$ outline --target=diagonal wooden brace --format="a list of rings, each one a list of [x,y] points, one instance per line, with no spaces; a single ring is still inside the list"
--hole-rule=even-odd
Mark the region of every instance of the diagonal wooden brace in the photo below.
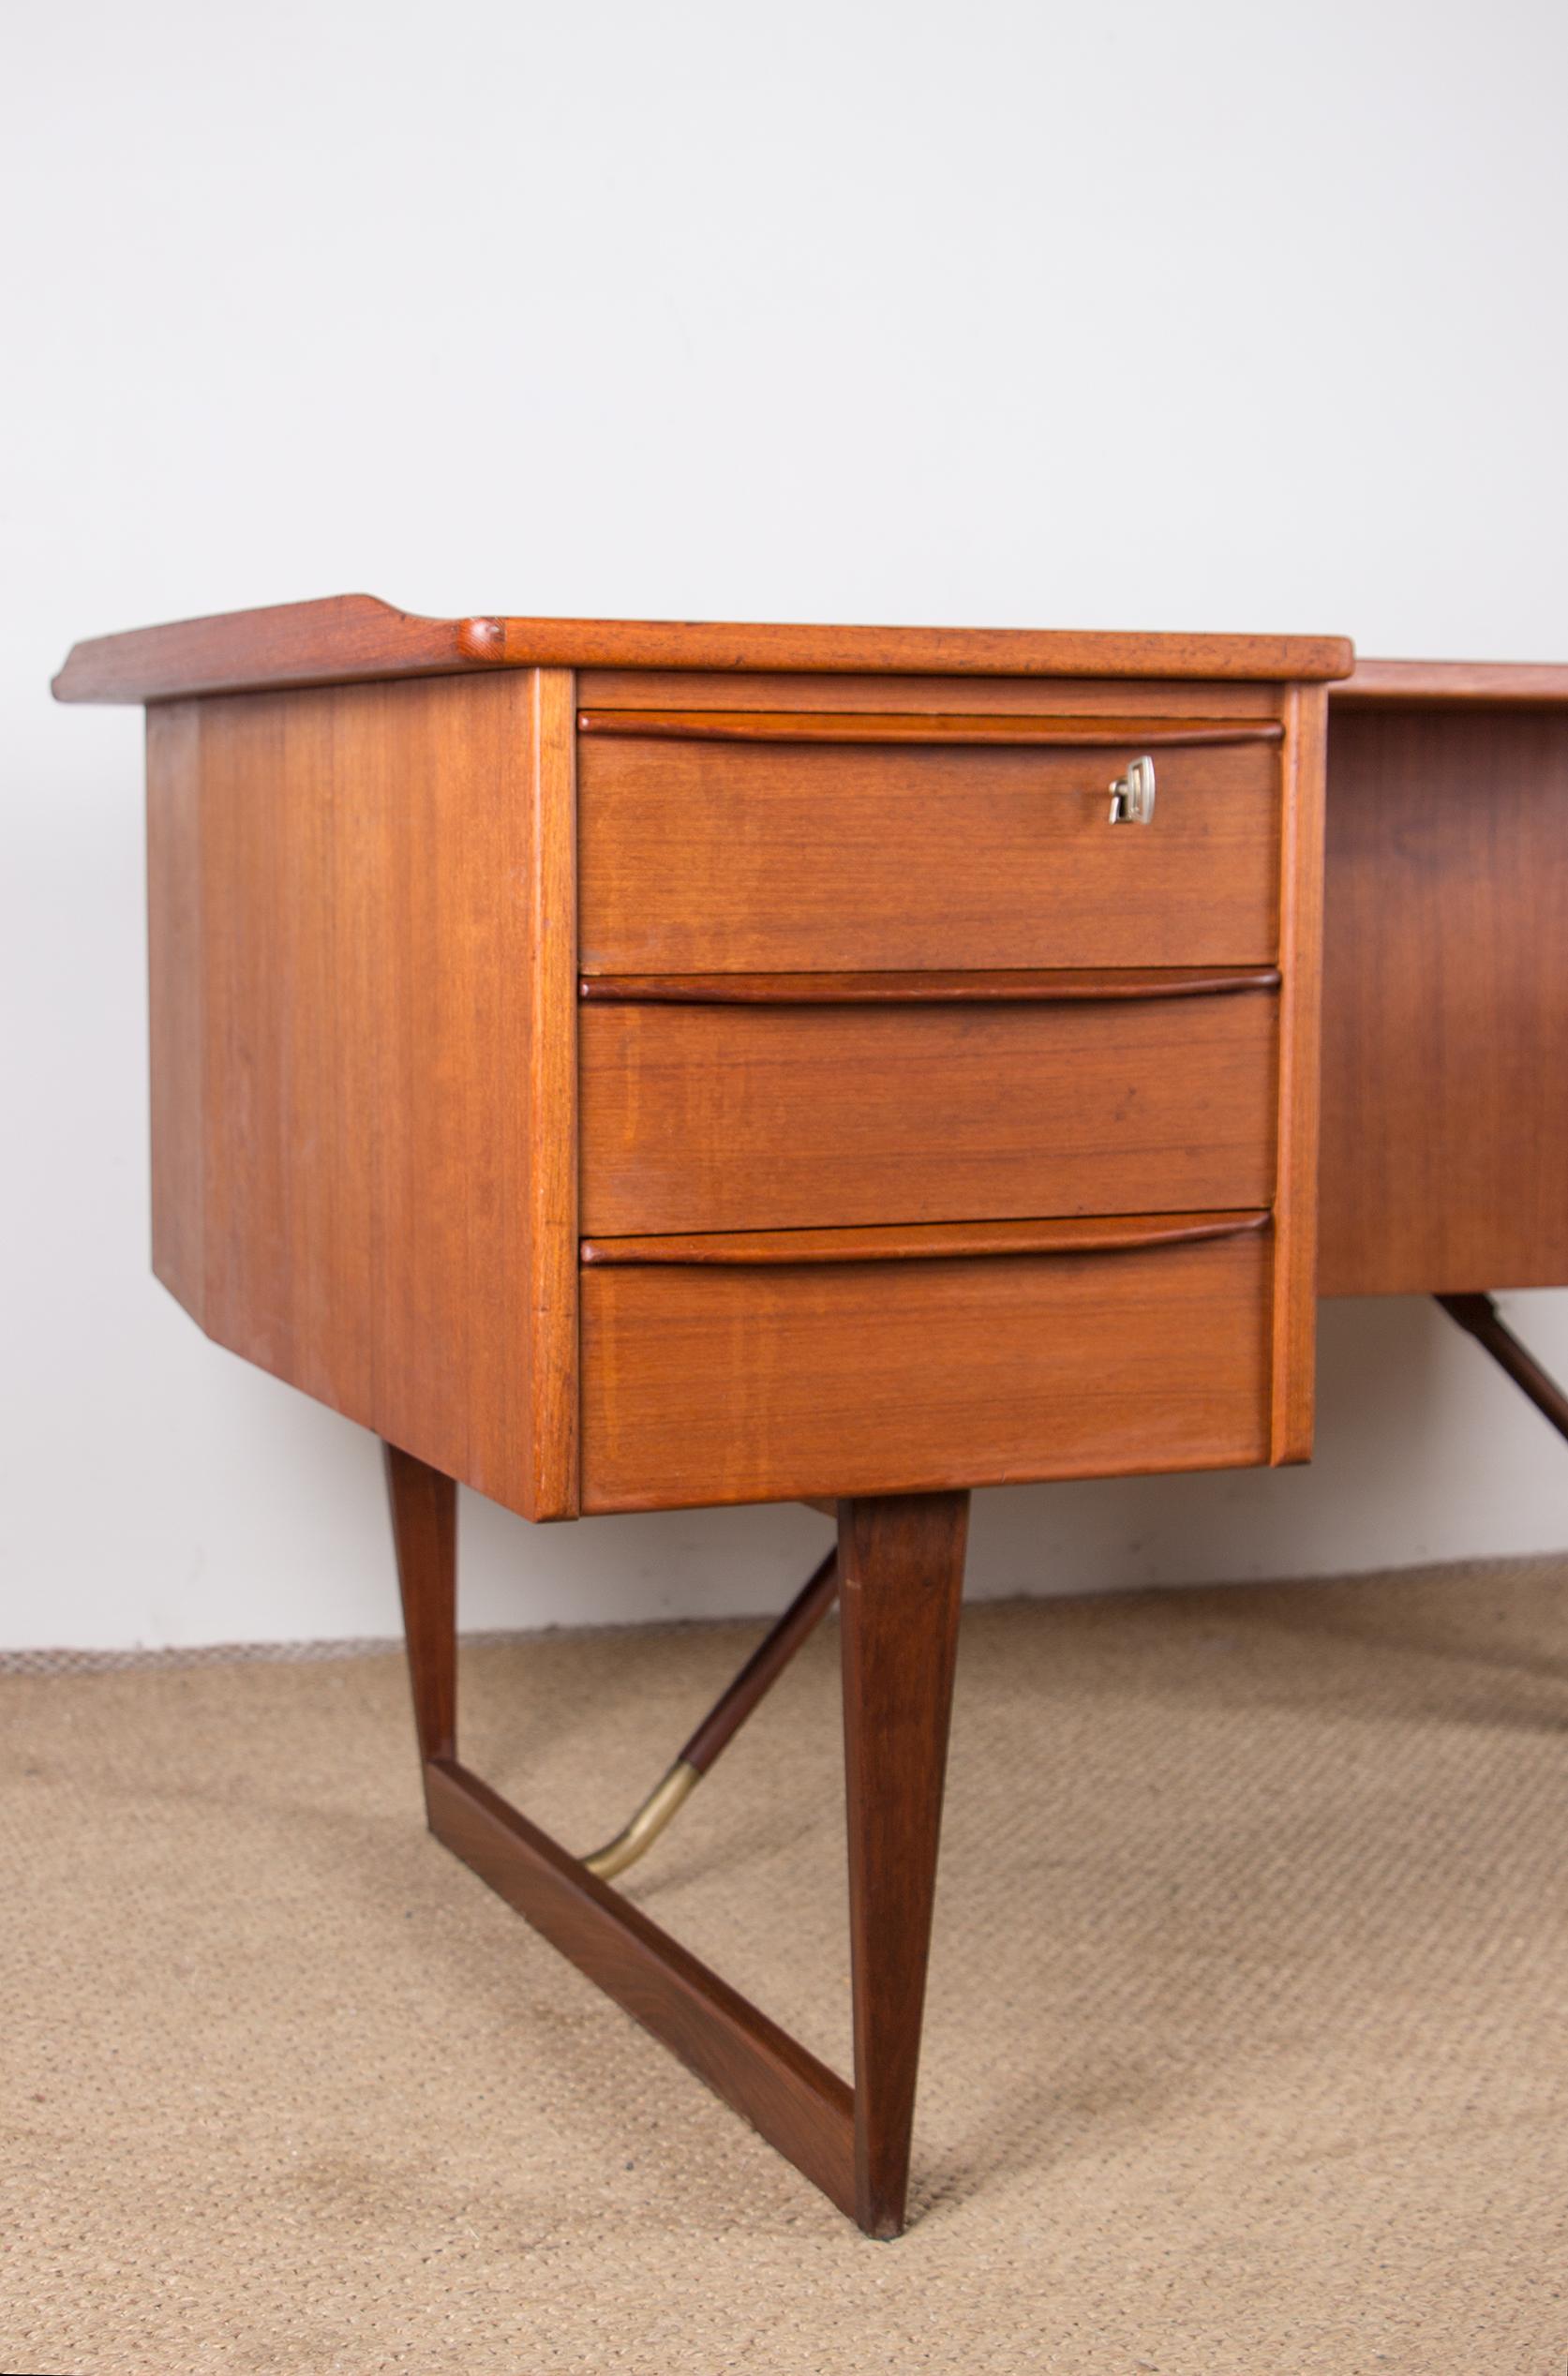
[[[1534,1359],[1501,1318],[1489,1294],[1472,1293],[1440,1293],[1434,1299],[1454,1321],[1478,1340],[1561,1435],[1568,1439],[1568,1395]]]
[[[589,1871],[606,1881],[619,1875],[647,1852],[784,1670],[827,1611],[838,1590],[837,1551],[825,1559],[694,1730],[668,1770],[625,1826],[609,1843],[583,1860]]]

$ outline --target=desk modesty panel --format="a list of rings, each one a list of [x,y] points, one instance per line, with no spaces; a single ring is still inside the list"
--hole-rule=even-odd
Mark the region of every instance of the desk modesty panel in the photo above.
[[[1367,661],[1331,699],[1325,938],[1321,1293],[1468,1294],[1568,1283],[1568,665]]]
[[[80,646],[58,682],[62,697],[147,699],[156,1270],[211,1336],[441,1470],[531,1517],[724,1502],[937,1490],[1015,1480],[1299,1459],[1310,1447],[1322,835],[1326,683],[1351,665],[1341,640],[416,620],[354,597]],[[1085,1243],[1068,1224],[1116,1220]]]

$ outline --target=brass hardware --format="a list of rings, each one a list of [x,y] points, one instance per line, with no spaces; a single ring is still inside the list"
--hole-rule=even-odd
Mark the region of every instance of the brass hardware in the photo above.
[[[700,1770],[682,1759],[677,1759],[623,1829],[610,1842],[582,1860],[588,1869],[603,1881],[614,1878],[641,1858],[665,1830],[701,1778]]]
[[[1156,779],[1154,759],[1146,755],[1134,758],[1126,774],[1110,785],[1110,823],[1135,822],[1146,825],[1152,820],[1156,796]]]
[[[689,1738],[674,1763],[620,1832],[582,1862],[598,1878],[609,1881],[639,1859],[658,1839],[703,1775],[707,1773],[822,1618],[837,1591],[837,1550],[829,1553]]]

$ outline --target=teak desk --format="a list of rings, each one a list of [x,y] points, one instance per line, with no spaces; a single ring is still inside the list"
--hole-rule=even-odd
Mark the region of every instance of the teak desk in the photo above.
[[[969,1489],[1020,1480],[1292,1462],[1310,1450],[1319,1183],[1319,1030],[1326,1023],[1322,1234],[1327,1292],[1441,1292],[1561,1425],[1562,1398],[1501,1327],[1483,1290],[1568,1279],[1566,1003],[1556,955],[1568,934],[1568,671],[1364,666],[1342,640],[419,619],[353,597],[155,629],[77,647],[55,686],[61,698],[147,704],[155,1270],[211,1337],[375,1430],[384,1441],[428,1817],[438,1835],[874,2235],[903,2227]],[[566,1853],[458,1762],[455,1726],[455,1482],[534,1518],[797,1498],[836,1508],[839,1544],[616,1842],[588,1860]],[[855,2084],[829,2070],[610,1887],[707,1769],[837,1591],[843,1613]]]

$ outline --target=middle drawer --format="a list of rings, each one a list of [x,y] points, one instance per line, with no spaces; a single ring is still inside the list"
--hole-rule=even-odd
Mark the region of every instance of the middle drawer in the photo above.
[[[629,1235],[1268,1206],[1275,1182],[1277,1004],[1270,968],[1205,977],[1125,977],[1113,988],[1064,975],[1025,995],[985,993],[979,977],[948,996],[928,980],[913,1001],[844,989],[818,1003],[694,1003],[624,996],[617,982],[586,983],[580,1043],[582,1228],[587,1234]]]

